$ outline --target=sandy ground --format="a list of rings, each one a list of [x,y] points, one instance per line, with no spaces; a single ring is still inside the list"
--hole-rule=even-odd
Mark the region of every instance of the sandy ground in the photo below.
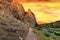
[[[26,40],[37,40],[37,36],[32,32],[32,28],[29,28],[29,32],[28,32]]]

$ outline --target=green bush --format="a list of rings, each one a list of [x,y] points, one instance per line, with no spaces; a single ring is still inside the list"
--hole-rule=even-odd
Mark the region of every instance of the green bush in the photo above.
[[[60,31],[54,31],[54,35],[55,34],[58,36],[60,36]]]
[[[48,30],[49,33],[53,33],[55,31],[52,30]]]

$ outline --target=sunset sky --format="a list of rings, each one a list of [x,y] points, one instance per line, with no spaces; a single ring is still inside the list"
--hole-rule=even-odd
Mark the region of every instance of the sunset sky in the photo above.
[[[32,11],[35,15],[36,19],[39,24],[44,23],[54,22],[55,21],[60,20],[60,3],[58,2],[47,2],[47,0],[43,0],[45,2],[41,2],[42,0],[41,1],[39,0],[34,0],[36,1],[32,0],[17,0],[19,1],[14,0],[17,2],[21,3],[21,1],[24,8],[26,12],[27,11],[29,10],[27,9],[31,9]],[[50,1],[52,0],[48,0]],[[24,4],[24,2],[25,2],[25,3]]]

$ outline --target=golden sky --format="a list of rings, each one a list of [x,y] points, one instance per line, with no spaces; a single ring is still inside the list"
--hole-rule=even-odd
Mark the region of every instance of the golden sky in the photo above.
[[[54,21],[60,20],[60,3],[59,2],[29,2],[29,3],[27,2],[28,0],[26,0],[24,1],[22,0],[22,2],[25,2],[25,3],[22,3],[25,10],[26,12],[28,9],[31,9],[33,13],[35,14],[35,16],[38,23],[49,23],[49,22],[54,22]],[[18,2],[21,3],[21,0],[19,0]],[[33,0],[30,1],[33,1]],[[34,0],[37,1],[37,0]],[[39,0],[38,1],[39,1]]]
[[[24,8],[26,11],[30,8],[35,15],[37,22],[41,22],[45,23],[52,22],[59,20],[60,20],[60,3],[55,3],[43,2],[33,2],[31,3],[23,3]]]
[[[41,2],[39,1],[48,2],[60,2],[60,0],[13,0],[16,2]]]

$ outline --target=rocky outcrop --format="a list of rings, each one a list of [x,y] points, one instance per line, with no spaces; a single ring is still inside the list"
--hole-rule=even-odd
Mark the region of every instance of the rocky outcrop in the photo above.
[[[29,8],[25,15],[25,18],[30,26],[33,27],[36,25],[36,21],[35,16],[31,10]]]
[[[13,9],[12,8],[13,13],[12,13],[16,19],[20,20],[20,21],[24,22],[24,16],[25,12],[23,6],[21,4],[17,3],[12,3]]]
[[[0,0],[0,40],[20,40],[20,39],[22,37],[22,38],[25,38],[28,32],[29,27],[32,27],[33,25],[35,25],[36,22],[35,22],[35,19],[34,19],[35,17],[33,16],[33,14],[32,14],[29,11],[26,13],[23,8],[22,5],[19,4],[17,3],[11,3],[10,1],[7,1],[7,0]],[[32,16],[32,17],[31,16]],[[31,25],[31,26],[30,26]]]
[[[15,7],[13,11],[16,12],[12,14],[14,15],[15,18],[17,18],[19,20],[28,25],[31,27],[34,27],[36,25],[36,19],[35,19],[35,16],[33,13],[29,8],[28,11],[26,12],[24,10],[23,6],[21,4],[18,3],[13,3],[12,5]],[[16,6],[16,5],[18,5]],[[17,13],[16,13],[17,12]]]

